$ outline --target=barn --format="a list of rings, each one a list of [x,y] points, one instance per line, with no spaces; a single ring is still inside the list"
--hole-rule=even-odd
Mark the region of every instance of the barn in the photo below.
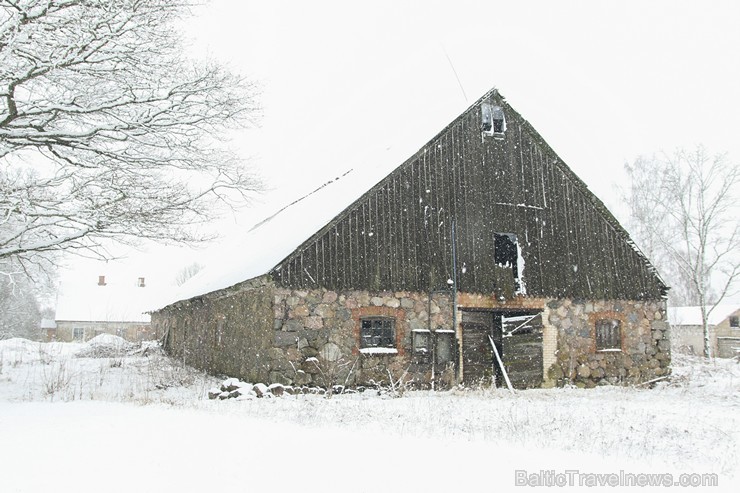
[[[152,312],[152,325],[165,336],[166,350],[190,364],[211,372],[254,381],[300,385],[370,385],[393,381],[425,388],[502,384],[504,373],[518,389],[564,385],[636,384],[669,373],[670,345],[665,302],[667,287],[609,210],[566,165],[535,130],[493,89],[482,96],[375,184],[369,183],[345,204],[340,199],[323,203],[342,206],[324,221],[310,214],[309,201],[331,196],[349,176],[339,178],[300,203],[257,226],[228,258],[225,268],[201,271],[172,302]],[[304,236],[290,238],[286,231]]]

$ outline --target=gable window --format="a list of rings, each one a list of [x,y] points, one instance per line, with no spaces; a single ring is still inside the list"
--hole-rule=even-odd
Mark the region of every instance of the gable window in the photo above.
[[[506,128],[506,124],[503,109],[499,106],[493,105],[489,103],[482,103],[481,108],[481,130],[485,135],[497,137],[503,137]]]
[[[729,323],[730,327],[735,328],[740,328],[740,317],[736,316],[730,316],[729,319]]]
[[[383,317],[369,317],[361,319],[360,336],[360,348],[396,348],[395,319]]]
[[[603,318],[595,321],[595,335],[596,351],[621,351],[621,321],[616,319]]]
[[[516,235],[507,233],[494,233],[494,260],[496,264],[502,267],[511,268],[515,279],[519,277],[518,266],[518,254],[517,239]]]

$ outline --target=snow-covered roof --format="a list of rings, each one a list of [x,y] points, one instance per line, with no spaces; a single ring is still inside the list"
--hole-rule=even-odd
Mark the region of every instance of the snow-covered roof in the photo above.
[[[351,149],[349,155],[339,155],[328,150],[326,155],[304,155],[301,159],[340,162],[346,166],[345,171],[329,178],[322,186],[293,201],[286,201],[288,205],[275,214],[260,222],[249,231],[216,248],[202,270],[177,290],[150,307],[156,310],[176,301],[188,299],[226,288],[247,280],[266,274],[312,235],[318,231],[363,194],[403,163],[474,103],[460,98],[434,98],[430,96],[429,104],[412,108],[399,108],[398,114],[390,115],[382,136],[366,136],[359,147]]]
[[[56,316],[56,321],[130,322],[150,323],[150,315],[144,312],[149,311],[156,293],[149,287],[139,287],[137,277],[128,279],[106,279],[106,284],[102,286],[97,284],[97,279],[88,279],[78,282],[66,282],[60,286],[57,297]]]
[[[698,306],[687,306],[683,307],[668,307],[668,320],[673,325],[702,325],[701,308]],[[709,325],[716,325],[720,323],[736,311],[740,310],[740,305],[734,304],[720,304],[715,307],[709,315]]]
[[[40,323],[39,327],[42,329],[56,329],[56,324],[54,320],[52,319],[43,318]]]

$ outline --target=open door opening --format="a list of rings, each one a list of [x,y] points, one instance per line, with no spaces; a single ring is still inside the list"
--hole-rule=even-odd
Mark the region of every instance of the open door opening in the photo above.
[[[489,337],[493,339],[513,386],[519,389],[540,387],[543,380],[542,335],[542,313],[538,311],[524,310],[468,310],[462,311],[462,346],[463,384],[469,386],[503,385],[503,376],[501,370],[495,360]]]

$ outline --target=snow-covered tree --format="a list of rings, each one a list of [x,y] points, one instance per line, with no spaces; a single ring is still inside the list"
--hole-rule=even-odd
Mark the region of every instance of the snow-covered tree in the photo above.
[[[181,286],[191,278],[201,271],[204,267],[203,265],[197,262],[194,262],[182,268],[178,272],[175,277],[175,283],[177,286]]]
[[[45,276],[36,276],[36,280],[32,279],[30,275],[22,270],[13,271],[0,273],[0,339],[8,337],[21,337],[34,340],[38,340],[40,336],[40,325],[42,314],[41,301],[50,294],[50,279]]]
[[[133,241],[140,238],[190,243],[209,236],[196,228],[213,218],[217,203],[242,204],[261,184],[227,148],[222,138],[228,129],[252,124],[257,112],[254,85],[218,66],[187,59],[176,25],[188,11],[191,0],[0,0],[0,261],[10,259],[26,265],[48,261],[48,254],[62,251],[100,258],[109,256],[101,246],[106,240]]]
[[[626,199],[630,210],[629,227],[636,241],[671,287],[674,303],[698,305],[701,309],[704,332],[704,355],[710,357],[708,318],[715,306],[732,293],[740,273],[740,207],[738,187],[740,183],[740,166],[729,161],[724,154],[711,155],[702,145],[691,151],[679,150],[672,154],[639,158],[627,168],[630,180]]]

